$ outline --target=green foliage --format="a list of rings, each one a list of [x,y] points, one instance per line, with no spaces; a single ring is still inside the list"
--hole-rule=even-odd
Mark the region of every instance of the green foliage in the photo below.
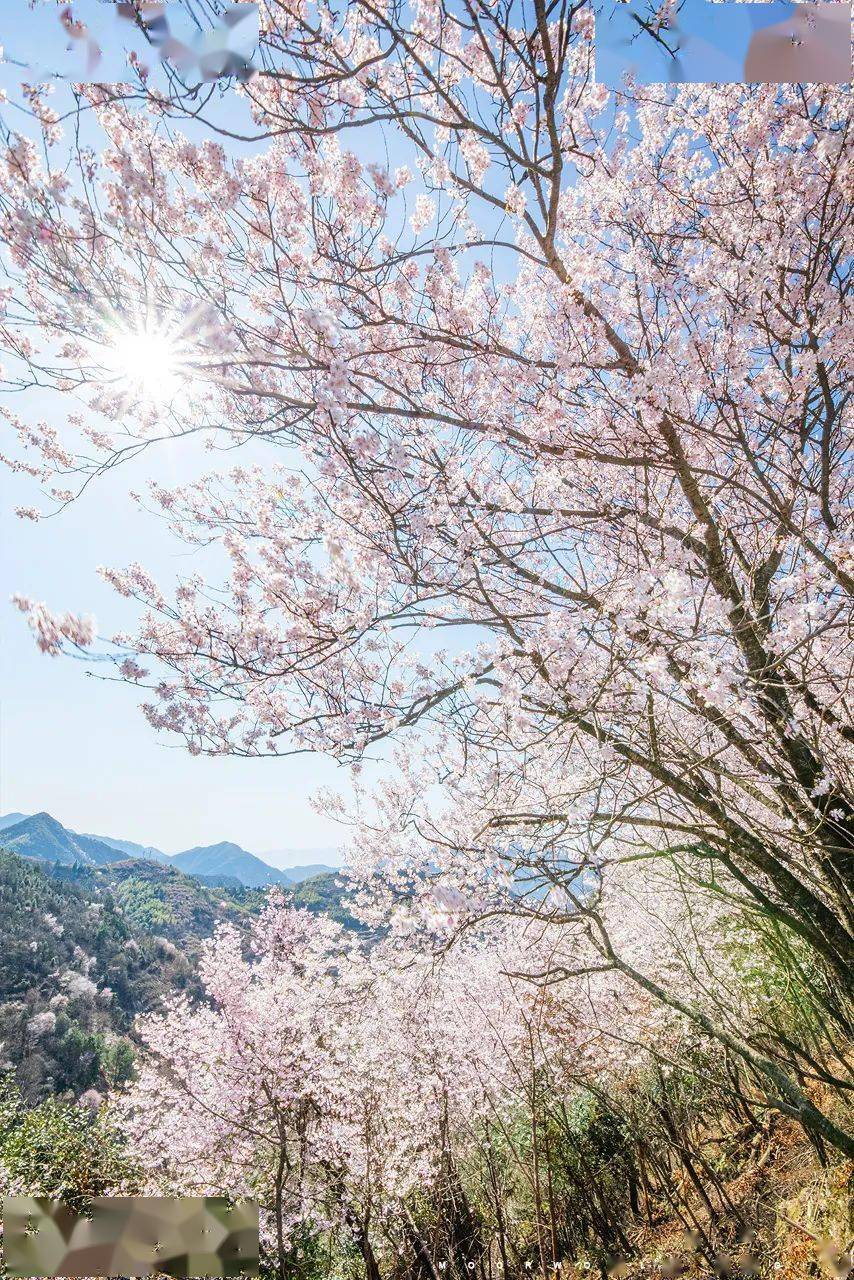
[[[766,1022],[768,1027],[799,1040],[821,1039],[828,1016],[846,1033],[851,1032],[850,1011],[807,943],[790,930],[784,929],[772,918],[760,914],[754,917],[734,916],[728,919],[718,941],[758,1019]]]
[[[134,1074],[134,1052],[131,1043],[126,1039],[120,1039],[110,1045],[105,1046],[101,1058],[101,1071],[109,1088],[114,1089],[130,1080]]]
[[[259,1280],[280,1280],[282,1274],[290,1280],[330,1280],[343,1274],[337,1266],[337,1250],[331,1251],[329,1240],[319,1233],[304,1229],[296,1231],[286,1253],[280,1257],[278,1253],[271,1253],[262,1246],[259,1261]]]
[[[57,1038],[55,1053],[57,1068],[55,1087],[58,1092],[70,1091],[77,1092],[93,1087],[99,1081],[102,1055],[105,1050],[104,1037],[99,1033],[86,1030],[67,1019],[57,1019],[57,1027],[63,1029]]]
[[[140,929],[148,930],[175,923],[175,917],[166,900],[166,895],[162,886],[152,885],[140,876],[130,876],[117,887],[116,897],[124,912],[126,918],[130,924]]]
[[[74,883],[111,900],[127,925],[138,932],[157,932],[191,956],[195,955],[202,941],[210,935],[218,922],[228,921],[241,928],[263,905],[263,895],[245,898],[242,891],[206,885],[175,868],[141,859],[128,859],[103,867],[51,867],[51,875]]]
[[[599,1096],[581,1087],[568,1096],[545,1076],[533,1081],[531,1107],[520,1108],[510,1124],[497,1125],[488,1135],[487,1158],[493,1166],[478,1177],[482,1188],[492,1188],[491,1216],[512,1218],[526,1254],[535,1264],[539,1242],[545,1232],[555,1242],[560,1256],[585,1257],[601,1264],[613,1251],[613,1240],[619,1239],[620,1223],[628,1214],[635,1174],[630,1143],[622,1118]],[[495,1204],[496,1183],[500,1188],[501,1206]]]
[[[5,1073],[0,1079],[0,1176],[7,1191],[66,1199],[75,1207],[81,1207],[88,1197],[109,1193],[120,1184],[133,1181],[132,1167],[124,1152],[121,1139],[102,1115],[93,1116],[87,1108],[50,1098],[30,1109],[9,1073]]]
[[[304,909],[316,914],[322,913],[355,932],[364,932],[364,926],[351,915],[344,901],[347,890],[341,883],[337,873],[322,873],[299,883],[288,889],[288,898],[294,907]]]

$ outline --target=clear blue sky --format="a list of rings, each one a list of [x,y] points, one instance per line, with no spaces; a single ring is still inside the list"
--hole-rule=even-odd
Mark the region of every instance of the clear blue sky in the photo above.
[[[188,567],[187,550],[137,511],[126,495],[153,469],[154,454],[142,466],[116,471],[58,517],[34,524],[11,515],[14,506],[42,505],[31,482],[0,467],[0,545],[3,559],[0,568],[0,812],[46,810],[72,828],[150,843],[169,851],[229,839],[255,852],[286,848],[323,848],[343,844],[347,831],[313,810],[309,797],[322,785],[334,784],[347,791],[346,774],[327,758],[302,756],[273,760],[191,757],[175,742],[154,733],[137,709],[141,694],[125,686],[92,678],[81,661],[47,658],[38,652],[23,617],[8,602],[13,591],[47,602],[52,608],[94,613],[104,636],[132,626],[133,608],[102,583],[95,570],[100,563],[121,566],[138,559],[166,583]],[[55,11],[46,6],[23,12],[15,30],[4,33],[5,56],[45,67],[61,61],[63,41]],[[161,450],[155,456],[160,479],[188,478],[200,464],[184,447],[170,455]],[[57,423],[76,406],[63,397],[41,393],[27,397],[26,413]],[[0,83],[13,89],[22,74],[13,67],[0,68]],[[9,106],[3,108],[11,127],[22,128],[26,121]],[[9,400],[20,411],[25,402]],[[211,468],[209,454],[201,466]]]

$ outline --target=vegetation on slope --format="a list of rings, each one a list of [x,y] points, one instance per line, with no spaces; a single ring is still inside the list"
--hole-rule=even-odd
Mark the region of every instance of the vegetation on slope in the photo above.
[[[26,1099],[38,1101],[51,1093],[78,1095],[93,1088],[102,1090],[129,1077],[133,1057],[130,1036],[135,1015],[154,1007],[166,992],[192,991],[196,982],[191,962],[167,939],[150,936],[137,929],[107,887],[48,875],[38,863],[0,852],[0,917],[2,921],[3,962],[0,968],[0,1064],[14,1071]]]
[[[346,891],[338,874],[333,872],[314,875],[287,890],[287,898],[294,907],[307,910],[313,913],[326,915],[347,928],[359,932],[364,932],[364,926],[351,914],[346,901]]]
[[[26,1099],[37,1102],[52,1093],[78,1096],[91,1088],[100,1092],[128,1078],[133,1068],[133,1018],[157,1007],[165,995],[181,992],[197,996],[196,962],[201,945],[219,923],[230,922],[243,933],[264,902],[265,890],[206,885],[174,868],[134,858],[101,868],[47,863],[0,851],[0,940],[4,957],[0,969],[0,1066],[13,1070]],[[343,923],[354,923],[341,902],[342,891],[334,875],[316,877],[295,888],[290,896],[298,907],[328,913]]]

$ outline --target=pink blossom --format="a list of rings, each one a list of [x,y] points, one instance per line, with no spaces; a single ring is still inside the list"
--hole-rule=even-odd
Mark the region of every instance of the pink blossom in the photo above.
[[[421,192],[416,198],[414,211],[410,219],[410,224],[414,233],[418,234],[433,222],[436,216],[436,202]]]
[[[63,640],[78,648],[84,648],[92,644],[96,635],[96,625],[93,618],[74,615],[67,613],[60,615],[51,612],[46,605],[34,602],[20,595],[14,595],[11,602],[27,616],[28,624],[35,635],[38,646],[43,652],[55,656],[62,652]]]

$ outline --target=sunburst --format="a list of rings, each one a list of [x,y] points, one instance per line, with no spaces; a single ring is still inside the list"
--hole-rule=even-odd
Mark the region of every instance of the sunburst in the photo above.
[[[196,315],[177,321],[149,312],[136,321],[130,321],[126,316],[110,315],[103,331],[100,359],[107,378],[122,393],[122,398],[152,409],[167,408],[186,398],[197,373],[198,343],[200,324]]]
[[[127,385],[127,391],[138,394],[144,401],[154,404],[165,404],[172,400],[180,389],[179,363],[174,346],[167,334],[141,329],[115,333],[106,354],[106,361],[109,371]]]

